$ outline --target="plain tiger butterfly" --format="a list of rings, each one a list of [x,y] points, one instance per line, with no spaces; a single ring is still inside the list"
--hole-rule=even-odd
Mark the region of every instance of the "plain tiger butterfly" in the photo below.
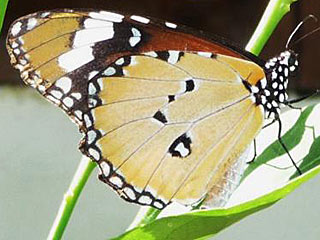
[[[174,201],[186,205],[194,205],[203,199],[209,191],[213,195],[211,206],[222,206],[226,198],[234,191],[240,178],[244,162],[240,157],[262,128],[265,118],[273,118],[279,121],[280,105],[290,104],[286,91],[289,77],[295,72],[298,66],[297,55],[287,48],[284,52],[266,62],[250,53],[232,45],[220,38],[209,36],[175,24],[135,15],[125,15],[104,11],[63,9],[35,13],[16,20],[11,26],[7,40],[7,46],[13,66],[18,69],[24,82],[36,89],[46,98],[64,110],[79,127],[84,136],[80,144],[81,151],[97,163],[100,169],[99,179],[109,185],[125,200],[143,205],[148,205],[161,209]]]

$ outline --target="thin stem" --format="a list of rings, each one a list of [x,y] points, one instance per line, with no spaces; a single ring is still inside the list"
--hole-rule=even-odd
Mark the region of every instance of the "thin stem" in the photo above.
[[[61,238],[70,218],[76,203],[87,181],[93,170],[96,166],[96,163],[92,162],[89,158],[83,156],[68,189],[64,196],[60,206],[56,217],[50,231],[47,240],[52,239],[57,240]]]
[[[256,28],[254,33],[250,39],[246,47],[246,50],[256,55],[259,55],[261,51],[273,32],[280,21],[286,13],[290,11],[290,5],[298,0],[270,0],[270,1],[257,27]]]
[[[7,9],[8,1],[10,0],[0,0],[0,33],[1,35],[1,30],[2,28],[5,15],[6,9]]]
[[[256,55],[260,55],[259,54],[276,27],[282,18],[286,13],[290,11],[290,5],[297,0],[270,0],[270,1],[254,33],[250,39],[246,47],[246,50]],[[140,210],[135,219],[130,226],[130,229],[139,226],[147,224],[155,220],[161,211],[149,207],[149,210]],[[145,213],[141,219],[141,215],[142,216],[141,212],[144,211]]]

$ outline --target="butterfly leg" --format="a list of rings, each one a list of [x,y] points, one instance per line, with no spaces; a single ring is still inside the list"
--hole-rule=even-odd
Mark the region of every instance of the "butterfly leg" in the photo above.
[[[262,127],[262,129],[266,128],[270,126],[277,121],[275,120],[277,119],[273,119],[270,123],[268,123]]]
[[[276,120],[278,121],[279,127],[278,136],[278,140],[281,145],[288,155],[292,163],[297,170],[300,175],[302,175],[302,173],[298,166],[296,164],[289,152],[286,146],[282,140],[281,133],[282,129],[282,125],[281,120],[279,116],[280,115],[276,115]]]
[[[253,140],[254,148],[254,155],[252,159],[253,160],[248,161],[247,164],[249,164],[253,163],[257,155],[257,151],[256,146],[257,148],[256,143],[256,139]],[[270,126],[274,123],[275,123],[276,119],[273,119],[271,122],[262,127],[262,129],[266,128]]]
[[[249,164],[253,163],[257,155],[256,144],[256,139],[253,140],[254,150],[254,154],[253,158],[249,161],[246,163]]]

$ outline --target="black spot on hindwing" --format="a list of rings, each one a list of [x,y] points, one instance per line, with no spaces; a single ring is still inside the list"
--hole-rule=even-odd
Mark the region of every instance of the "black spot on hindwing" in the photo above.
[[[175,101],[175,96],[173,95],[168,95],[168,101],[169,103]]]
[[[181,135],[181,136],[174,140],[174,141],[169,148],[169,152],[173,157],[177,157],[184,158],[190,155],[191,153],[191,144],[192,142],[190,137],[188,137],[186,133],[185,133]]]
[[[157,111],[154,115],[153,118],[161,122],[162,123],[167,123],[167,120],[165,116],[161,111]]]
[[[192,80],[187,80],[186,83],[186,88],[185,92],[189,92],[193,90],[194,90],[195,86],[194,81]]]
[[[180,59],[183,55],[184,57],[184,52],[178,51],[156,51],[157,57],[158,58],[172,64],[176,64]]]

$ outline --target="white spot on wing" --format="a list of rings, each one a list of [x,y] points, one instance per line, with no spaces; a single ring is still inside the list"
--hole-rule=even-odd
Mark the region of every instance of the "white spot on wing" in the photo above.
[[[88,76],[88,80],[90,80],[99,73],[97,72],[99,71],[91,71]]]
[[[85,126],[88,128],[92,126],[92,122],[87,114],[84,115]]]
[[[182,157],[186,157],[189,153],[189,150],[186,148],[185,147],[183,143],[182,142],[180,143],[176,146],[175,151],[178,151]]]
[[[98,19],[105,20],[113,22],[122,22],[122,21],[124,17],[123,15],[111,12],[103,11],[99,11],[101,12],[93,12],[89,13],[89,16],[93,18]]]
[[[89,19],[91,18],[84,20],[84,27],[87,28],[102,28],[113,27],[113,23],[111,22],[101,20],[93,19]],[[102,31],[105,29],[101,29]]]
[[[72,107],[74,103],[73,99],[69,97],[67,97],[63,99],[64,106],[65,105],[68,107]]]
[[[27,72],[23,72],[21,71],[24,71],[24,66],[19,64],[17,64],[13,67],[19,70],[21,72],[22,72],[21,74],[21,78],[24,79],[28,78],[28,73]]]
[[[129,38],[129,43],[131,47],[133,47],[139,43],[141,39],[141,34],[139,30],[133,27],[131,30],[132,32],[132,37]]]
[[[11,47],[14,48],[15,48],[19,46],[17,42],[15,41],[11,43]]]
[[[88,106],[91,108],[96,107],[97,103],[97,100],[93,98],[89,98],[88,101]]]
[[[155,207],[160,208],[160,209],[164,207],[164,205],[159,202],[155,201],[154,204]]]
[[[139,16],[135,15],[132,15],[130,18],[135,21],[142,23],[147,24],[151,21],[150,20],[144,17]]]
[[[20,49],[17,48],[13,50],[13,51],[15,55],[19,55],[21,53]]]
[[[22,23],[20,22],[15,23],[12,27],[11,32],[13,36],[16,36],[21,30]]]
[[[89,95],[94,95],[96,92],[97,91],[93,83],[91,82],[90,82],[88,87],[88,91]]]
[[[24,39],[21,37],[19,37],[18,40],[20,43],[20,44],[24,44]]]
[[[100,155],[98,151],[92,148],[89,148],[88,153],[89,151],[89,153],[94,159],[98,161],[100,159]]]
[[[131,56],[130,59],[130,66],[133,66],[138,64],[138,62],[136,56]]]
[[[102,174],[105,176],[108,176],[110,173],[110,168],[109,164],[108,164],[105,162],[101,162],[100,165],[102,170]]]
[[[139,43],[141,39],[141,37],[130,37],[129,42],[130,46],[133,47]]]
[[[123,181],[118,176],[114,176],[110,178],[109,177],[109,181],[113,184],[119,188],[121,188],[123,184]]]
[[[115,68],[112,67],[108,67],[103,73],[104,75],[109,76],[110,76],[116,73],[116,72]]]
[[[71,94],[71,96],[78,100],[80,100],[82,96],[81,93],[77,92],[75,92]]]
[[[72,81],[70,78],[66,77],[63,77],[59,79],[55,82],[55,86],[60,88],[64,93],[68,93],[71,89]]]
[[[167,22],[165,22],[165,25],[170,28],[174,29],[177,28],[177,25],[173,23]]]
[[[44,18],[50,15],[50,12],[45,12],[43,13],[42,13],[40,17],[43,18]]]
[[[75,114],[77,118],[81,120],[82,118],[82,111],[78,110],[77,110],[73,112],[75,113],[73,114]]]
[[[100,78],[97,80],[98,86],[99,84],[100,89],[103,89],[103,80],[104,79]]]
[[[66,72],[70,72],[76,69],[93,60],[94,60],[93,51],[91,47],[92,46],[87,46],[75,49],[63,54],[58,58],[58,62],[59,66],[65,70]]]
[[[114,35],[114,32],[113,27],[108,27],[110,28],[104,28],[84,29],[76,32],[73,42],[73,47],[76,48],[93,43],[102,41],[110,39],[112,39]]]
[[[52,102],[56,104],[59,104],[61,102],[52,96],[51,95],[47,95],[46,98],[50,100]]]
[[[141,35],[140,31],[136,28],[133,27],[131,30],[134,37],[140,37]]]
[[[120,58],[115,62],[116,64],[121,66],[124,62],[124,58]]]
[[[132,200],[135,200],[136,199],[134,191],[130,188],[129,187],[125,187],[123,190],[123,191],[127,196],[129,198]]]
[[[58,99],[61,99],[63,95],[60,91],[54,90],[53,89],[50,93],[52,96]]]
[[[28,62],[24,59],[21,59],[19,63],[22,65],[26,65],[27,63]]]
[[[152,57],[157,57],[158,56],[156,52],[152,51],[144,53],[144,55]]]
[[[179,51],[174,51],[170,50],[168,51],[169,55],[168,61],[171,65],[172,64],[178,63],[177,62],[179,58]]]
[[[151,204],[152,203],[152,199],[148,196],[146,195],[142,195],[138,200],[139,203],[144,204]]]
[[[208,52],[198,52],[197,54],[200,56],[208,58],[211,58],[212,57],[212,53]]]
[[[46,89],[46,87],[42,85],[38,85],[38,91],[39,89],[40,93],[44,93],[44,92]]]
[[[37,20],[34,18],[30,18],[28,21],[27,26],[27,30],[30,30],[34,28],[37,24]]]
[[[97,135],[95,131],[92,130],[87,133],[87,138],[88,144],[90,144],[96,139]]]

